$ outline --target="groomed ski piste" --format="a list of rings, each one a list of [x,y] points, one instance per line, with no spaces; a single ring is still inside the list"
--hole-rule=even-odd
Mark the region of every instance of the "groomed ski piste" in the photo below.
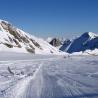
[[[83,55],[79,56],[73,55],[75,56],[68,56],[58,55],[60,56],[54,55],[40,55],[34,54],[36,55],[31,54],[21,53],[1,53],[0,51],[0,98],[98,98],[98,56],[90,55]]]

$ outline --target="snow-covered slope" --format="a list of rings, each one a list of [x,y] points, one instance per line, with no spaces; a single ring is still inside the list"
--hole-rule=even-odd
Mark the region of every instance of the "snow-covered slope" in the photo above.
[[[19,52],[28,53],[28,52],[40,54],[56,54],[60,53],[59,50],[52,46],[47,42],[42,39],[36,37],[24,32],[24,31],[21,30],[13,26],[13,25],[6,21],[2,20],[0,20],[0,51],[7,51],[12,52],[10,51]]]
[[[65,50],[70,53],[83,51],[83,52],[87,50],[96,50],[94,49],[98,48],[98,35],[91,32],[86,32],[79,37],[75,39],[69,44],[67,48],[66,47],[64,48],[63,46],[63,51],[65,51]]]

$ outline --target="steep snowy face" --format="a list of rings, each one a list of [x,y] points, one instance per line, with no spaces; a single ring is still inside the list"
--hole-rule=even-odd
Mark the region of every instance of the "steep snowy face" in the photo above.
[[[70,45],[71,41],[72,40],[66,39],[63,43],[61,47],[59,49],[63,51],[66,51],[68,46]]]
[[[91,32],[87,32],[85,33],[78,38],[75,39],[71,44],[67,51],[68,52],[70,53],[75,52],[84,51],[88,49],[91,50],[95,50],[93,49],[98,48],[98,35],[95,34]]]
[[[65,50],[70,53],[83,51],[88,50],[95,50],[93,49],[98,48],[98,35],[91,32],[86,32],[79,37],[73,40],[67,47],[68,48],[64,48],[63,46],[63,52]]]
[[[6,21],[2,20],[0,20],[0,51],[8,51],[12,52],[10,51],[18,52],[22,52],[26,53],[30,52],[30,53],[45,54],[49,54],[47,53],[52,54],[56,54],[60,53],[59,50],[52,46],[47,42],[42,39],[38,38],[36,38],[36,37],[24,32],[24,31],[21,30],[13,26],[13,25]]]

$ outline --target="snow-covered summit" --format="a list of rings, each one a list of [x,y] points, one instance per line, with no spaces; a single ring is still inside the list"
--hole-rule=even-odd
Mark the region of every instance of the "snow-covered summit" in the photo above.
[[[63,48],[61,48],[63,52],[64,51],[67,51],[69,53],[78,52],[83,51],[83,52],[87,50],[93,50],[98,48],[98,35],[92,32],[86,32],[79,37],[75,39],[66,47],[64,49],[64,46],[62,46]]]
[[[98,37],[98,35],[92,32],[86,32],[82,35],[80,35],[85,37],[86,36],[92,39]]]
[[[21,52],[28,53],[28,52],[40,54],[56,54],[60,53],[59,50],[52,46],[47,42],[40,38],[38,38],[27,33],[26,33],[23,31],[17,28],[8,22],[3,20],[0,20],[0,51],[5,51],[12,52],[10,51],[17,52]]]

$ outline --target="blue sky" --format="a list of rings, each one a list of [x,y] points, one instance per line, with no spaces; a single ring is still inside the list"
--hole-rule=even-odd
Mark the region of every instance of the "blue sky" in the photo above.
[[[86,31],[90,31],[98,33],[98,0],[0,0],[0,18],[6,20],[10,22],[16,26],[23,29],[23,30],[28,32],[34,35],[41,37],[55,36],[60,37],[58,36],[63,37],[61,36],[68,38],[66,37],[71,37],[77,35],[78,35]]]

